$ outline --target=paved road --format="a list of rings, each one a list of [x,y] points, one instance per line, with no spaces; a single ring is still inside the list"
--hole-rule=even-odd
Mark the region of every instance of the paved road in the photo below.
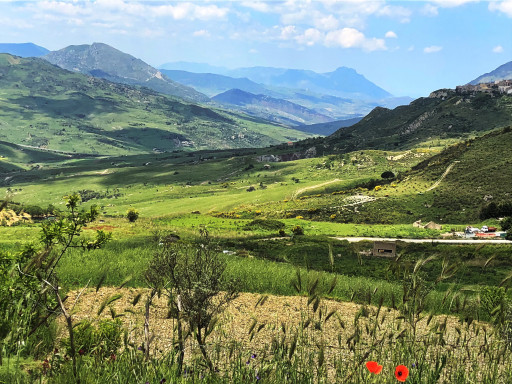
[[[369,241],[400,241],[412,243],[437,243],[460,244],[483,244],[481,243],[490,244],[512,244],[512,241],[501,239],[497,239],[493,240],[489,239],[463,239],[465,238],[457,239],[415,239],[393,238],[366,237],[365,237],[334,237],[334,239],[341,240],[346,240],[350,242]]]

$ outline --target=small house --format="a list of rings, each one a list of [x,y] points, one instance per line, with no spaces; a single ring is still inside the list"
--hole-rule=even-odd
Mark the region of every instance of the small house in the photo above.
[[[373,256],[384,257],[395,257],[396,255],[396,243],[394,242],[376,241],[374,242],[373,251]]]

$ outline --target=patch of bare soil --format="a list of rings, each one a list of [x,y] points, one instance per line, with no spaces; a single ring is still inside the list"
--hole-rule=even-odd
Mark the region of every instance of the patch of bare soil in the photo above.
[[[210,338],[212,345],[227,345],[235,340],[239,348],[249,353],[262,351],[267,348],[274,338],[291,340],[293,335],[304,329],[303,325],[309,317],[310,324],[305,330],[312,346],[320,344],[325,346],[326,361],[343,355],[348,357],[352,355],[347,341],[354,333],[356,315],[359,319],[357,323],[362,335],[366,334],[371,318],[376,319],[377,307],[367,307],[349,302],[339,302],[331,300],[323,300],[316,312],[308,305],[306,297],[292,296],[275,296],[269,295],[262,305],[256,305],[261,298],[262,294],[242,293],[226,308]],[[112,303],[115,313],[124,315],[119,317],[128,331],[131,340],[138,346],[143,343],[144,304],[150,290],[144,289],[125,288],[121,289],[105,287],[96,292],[92,287],[82,291],[71,291],[66,302],[69,308],[74,307],[74,322],[84,319],[94,322],[111,316],[111,311],[107,307],[99,317],[97,312],[103,302],[116,294],[122,294],[122,298]],[[149,321],[150,331],[155,337],[152,350],[161,353],[168,352],[172,347],[175,322],[167,317],[167,297],[155,298],[151,308]],[[379,324],[374,337],[362,337],[356,348],[364,354],[376,340],[385,338],[384,344],[394,342],[396,338],[406,326],[397,311],[382,307],[378,314]],[[419,324],[417,334],[419,338],[424,339],[434,334],[432,327],[443,330],[446,346],[455,345],[461,325],[456,316],[433,316],[427,326],[427,315]],[[469,330],[462,329],[475,346],[480,343],[481,337],[476,337],[476,328],[482,326],[475,323]],[[261,328],[251,339],[249,330],[255,319],[257,323],[255,330]],[[142,292],[142,297],[136,305],[132,305],[134,298]],[[337,312],[326,321],[325,316],[332,311]],[[320,310],[323,315],[322,321],[317,323]],[[190,344],[191,349],[196,348]]]

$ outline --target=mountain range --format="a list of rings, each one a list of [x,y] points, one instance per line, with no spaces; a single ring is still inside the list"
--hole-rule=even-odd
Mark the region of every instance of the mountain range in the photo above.
[[[90,45],[83,45],[69,46],[60,50],[51,52],[41,57],[51,63],[67,70],[81,73],[119,83],[148,87],[158,92],[178,97],[195,102],[207,102],[210,98],[193,89],[171,80],[160,72],[143,61],[103,43],[94,43]]]
[[[245,100],[243,111],[262,118],[269,118],[273,121],[280,121],[293,126],[320,123],[315,115],[327,116],[331,121],[361,117],[367,114],[376,106],[381,106],[393,108],[399,105],[407,104],[414,99],[408,97],[396,98],[367,80],[353,70],[346,68],[341,68],[331,73],[319,74],[312,71],[262,67],[246,68],[231,70],[191,63],[179,62],[175,67],[180,68],[191,68],[187,71],[182,69],[161,69],[162,72],[175,81],[191,87],[215,99],[214,96],[235,89],[256,95],[267,96],[266,103],[268,107],[271,98],[275,102],[271,107],[271,117],[268,109],[262,109],[259,101],[250,106]],[[287,102],[293,103],[314,112],[309,119],[302,114],[296,116],[285,110],[279,109]],[[193,69],[212,69],[222,73],[193,73]],[[236,109],[238,104],[233,103],[228,107]],[[227,102],[224,97],[223,104],[227,107]],[[165,68],[171,68],[172,64],[167,64]]]
[[[156,91],[199,103],[209,103],[211,97],[236,89],[253,94],[254,105],[235,103],[228,104],[225,97],[221,105],[230,109],[291,126],[304,125],[364,116],[378,105],[393,107],[402,103],[408,103],[411,99],[393,99],[390,94],[369,81],[352,69],[342,68],[330,73],[319,74],[312,71],[261,67],[227,70],[227,75],[204,73],[195,73],[179,70],[156,69],[141,60],[102,43],[94,43],[90,45],[71,46],[44,55],[43,58],[62,68],[119,83],[148,87]],[[266,99],[261,101],[260,95]]]
[[[209,73],[227,76],[234,78],[246,78],[256,83],[278,88],[288,88],[306,91],[319,94],[330,95],[349,98],[357,98],[365,100],[378,100],[393,97],[390,93],[379,87],[351,68],[344,67],[340,67],[334,71],[325,73],[319,73],[309,70],[281,68],[267,67],[248,67],[244,68],[230,69],[219,67],[214,67],[202,64],[182,62],[176,63],[167,63],[161,66],[162,69],[171,70],[178,70],[196,73],[201,69]]]
[[[289,125],[294,125],[310,123],[320,123],[332,121],[330,117],[321,114],[313,110],[283,99],[278,99],[262,94],[257,95],[237,89],[231,89],[213,97],[212,100],[227,107],[235,106],[237,110],[273,121]]]
[[[276,125],[270,124],[266,121],[191,103],[145,88],[116,83],[59,68],[40,58],[22,58],[0,53],[0,140],[25,146],[69,153],[106,155],[163,152],[186,150],[259,147],[306,138],[308,134]]]

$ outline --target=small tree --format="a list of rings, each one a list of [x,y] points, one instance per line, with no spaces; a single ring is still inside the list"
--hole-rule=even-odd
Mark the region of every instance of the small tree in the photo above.
[[[127,211],[126,218],[127,218],[129,222],[134,222],[138,219],[139,215],[139,212],[133,208],[131,208]]]
[[[185,351],[184,347],[186,337],[193,335],[197,342],[202,355],[210,370],[215,370],[206,348],[206,340],[211,333],[217,321],[217,317],[223,310],[237,295],[236,285],[234,281],[224,281],[224,275],[226,264],[212,248],[210,238],[206,229],[200,229],[200,243],[194,244],[177,241],[175,236],[165,236],[159,240],[162,248],[155,255],[146,273],[146,278],[153,292],[165,290],[169,297],[169,313],[177,320],[178,346],[179,351],[178,366],[180,373],[183,364]],[[188,328],[186,333],[184,327]]]
[[[34,332],[37,327],[45,323],[49,317],[60,312],[64,316],[69,336],[73,375],[76,383],[80,382],[77,371],[77,353],[74,338],[74,327],[71,314],[64,305],[65,298],[61,296],[61,289],[56,271],[57,266],[69,248],[80,248],[86,250],[90,250],[102,247],[111,238],[111,234],[101,231],[97,231],[95,239],[79,238],[83,227],[97,218],[99,214],[97,207],[92,205],[89,209],[79,209],[81,200],[77,193],[66,197],[66,207],[68,211],[57,220],[43,222],[42,227],[41,242],[44,248],[38,252],[33,247],[26,249],[25,254],[30,256],[25,264],[17,268],[22,279],[28,279],[34,282],[38,282],[39,290],[39,297],[28,310],[30,314],[39,312],[41,307],[48,307],[48,315],[34,327],[30,333]],[[48,293],[53,294],[55,307],[48,306],[49,300]]]

